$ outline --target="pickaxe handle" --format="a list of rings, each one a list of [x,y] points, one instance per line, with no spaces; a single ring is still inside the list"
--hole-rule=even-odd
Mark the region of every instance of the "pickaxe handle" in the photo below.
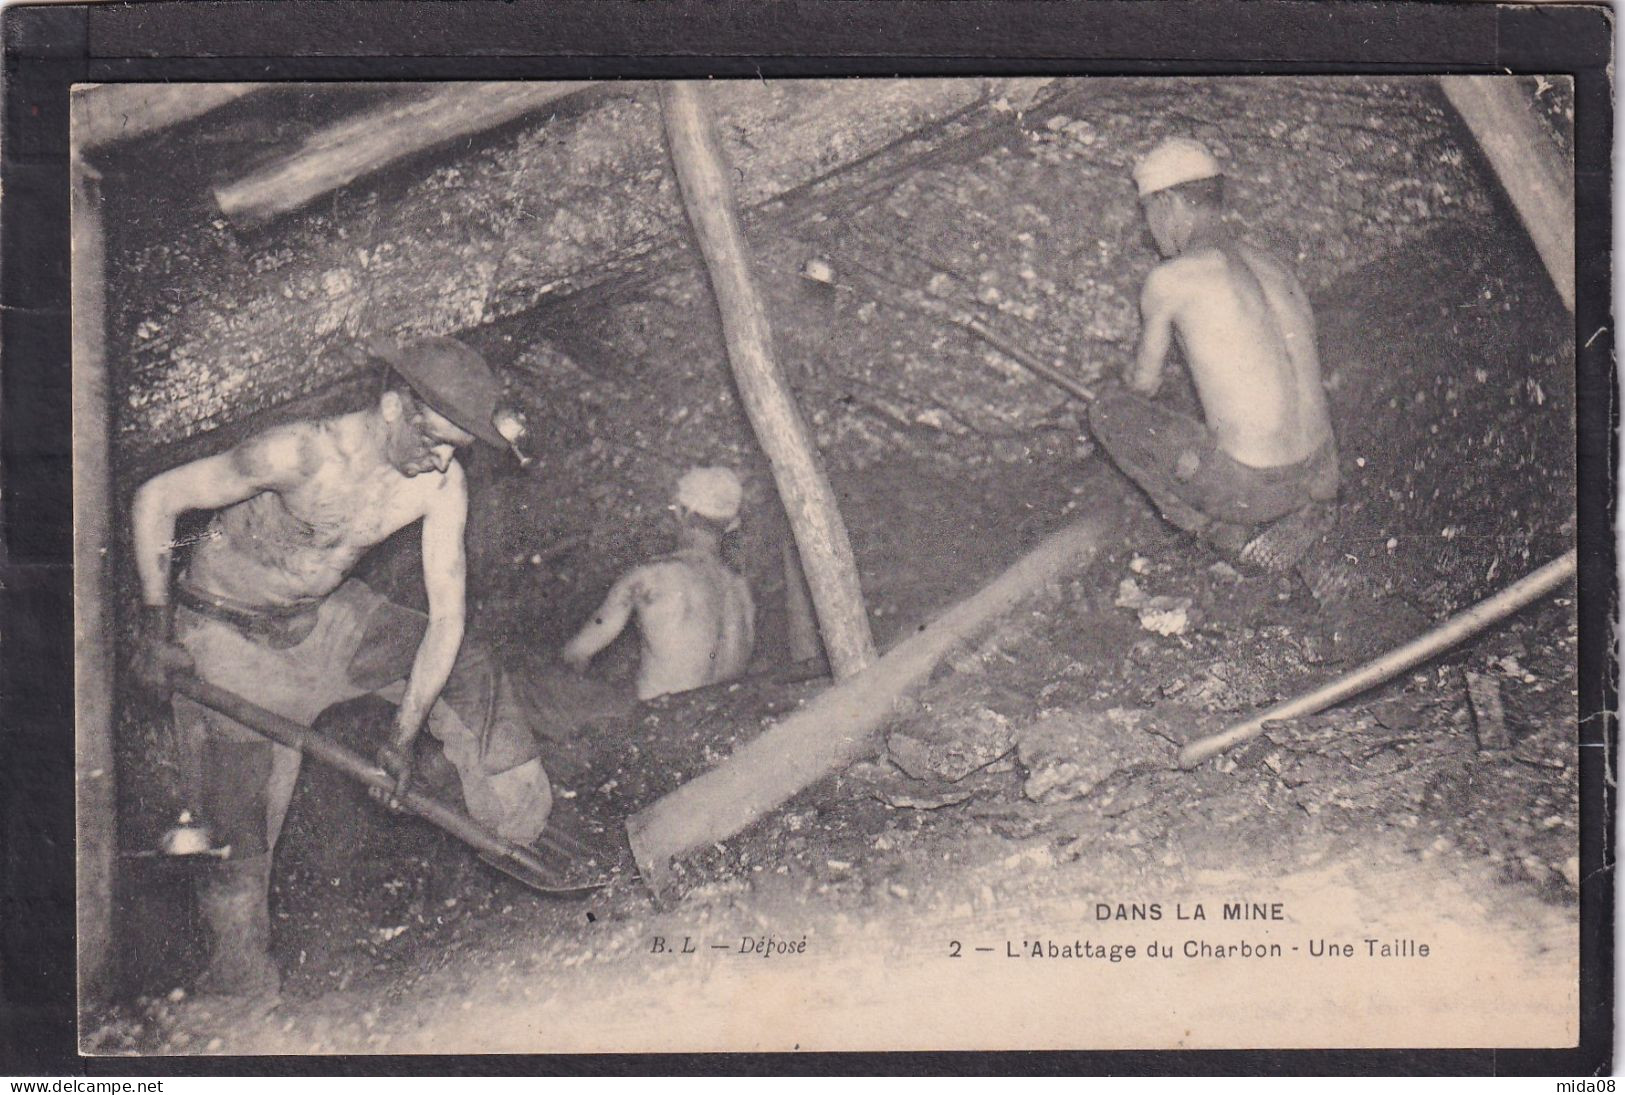
[[[946,303],[935,299],[917,290],[878,289],[875,294],[882,298],[891,298],[922,313],[944,318],[1034,374],[1085,402],[1091,402],[1096,398],[1093,391],[1064,373],[1003,338],[975,317],[953,309]],[[870,277],[876,284],[884,284],[882,279],[870,272]]]
[[[1007,342],[976,318],[955,317],[953,322],[1002,354],[1043,379],[1086,402],[1092,402],[1095,397],[1094,393],[1088,388],[1018,347]]]
[[[1571,549],[1503,590],[1454,615],[1426,633],[1312,691],[1274,705],[1261,714],[1222,731],[1185,744],[1178,755],[1179,767],[1190,770],[1209,758],[1264,733],[1270,723],[1309,716],[1367,690],[1434,657],[1550,593],[1574,576],[1577,568],[1577,549]]]

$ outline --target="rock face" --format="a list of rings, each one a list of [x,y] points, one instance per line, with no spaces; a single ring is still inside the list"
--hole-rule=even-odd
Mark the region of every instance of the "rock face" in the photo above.
[[[254,162],[288,147],[358,101],[351,88],[320,87],[263,93],[234,106],[228,118],[209,117],[121,150],[104,166],[119,177],[109,220],[135,230],[119,233],[121,266],[139,267],[143,286],[116,297],[115,365],[127,386],[120,426],[139,442],[176,440],[339,379],[356,367],[345,347],[374,330],[403,335],[466,332],[598,284],[657,253],[678,247],[687,227],[666,152],[655,84],[605,84],[543,113],[412,159],[258,231],[236,232],[214,207],[207,186],[242,176]],[[719,84],[711,93],[723,147],[739,171],[737,193],[747,211],[976,103],[991,87],[978,80]]]
[[[1014,728],[1005,716],[984,706],[977,705],[961,712],[952,712],[911,723],[905,728],[894,730],[887,737],[888,750],[893,762],[914,779],[937,779],[955,782],[1005,756],[1016,744]]]
[[[1022,790],[1029,799],[1046,804],[1084,797],[1116,773],[1131,769],[1173,766],[1173,745],[1146,729],[1150,711],[1110,708],[1099,711],[1049,711],[1019,733],[1018,757],[1027,774]]]
[[[1180,132],[1205,140],[1226,165],[1237,223],[1299,266],[1311,291],[1444,223],[1486,215],[1489,192],[1427,79],[1180,79],[720,82],[714,93],[722,140],[736,166],[769,292],[794,299],[803,262],[816,255],[834,272],[823,296],[772,308],[789,368],[821,440],[865,461],[899,443],[948,443],[1014,460],[1049,434],[1076,437],[1076,417],[1055,392],[918,306],[921,300],[977,315],[1011,341],[1088,379],[1118,365],[1135,333],[1137,285],[1154,260],[1127,174],[1136,156],[1164,136]],[[700,327],[705,350],[721,349],[703,279],[694,278],[652,85],[621,82],[544,121],[516,123],[394,168],[257,232],[235,232],[213,208],[207,190],[341,114],[357,92],[309,87],[263,94],[176,131],[132,144],[107,161],[111,263],[125,278],[112,288],[110,354],[120,402],[119,438],[138,447],[180,439],[327,384],[356,368],[343,349],[361,333],[465,333],[504,366],[556,333],[572,351],[583,308],[607,327],[601,349],[621,364],[648,352],[662,365],[691,359],[658,352]],[[536,324],[565,300],[570,322]],[[726,389],[726,372],[712,371],[706,384]]]

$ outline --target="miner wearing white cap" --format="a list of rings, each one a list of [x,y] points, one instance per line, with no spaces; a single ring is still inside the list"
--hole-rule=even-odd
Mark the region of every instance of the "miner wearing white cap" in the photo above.
[[[1148,276],[1140,299],[1142,326],[1136,357],[1125,378],[1129,391],[1104,395],[1091,407],[1093,435],[1122,470],[1144,490],[1168,521],[1243,559],[1271,553],[1264,538],[1247,542],[1259,526],[1313,510],[1335,498],[1339,481],[1337,454],[1321,379],[1314,316],[1295,274],[1273,256],[1236,238],[1224,219],[1224,177],[1218,161],[1200,141],[1172,136],[1148,150],[1132,172],[1150,232],[1164,259]],[[1192,377],[1205,423],[1155,402],[1175,334]]]
[[[754,603],[747,582],[723,562],[720,550],[723,536],[738,527],[743,491],[738,475],[724,467],[692,468],[678,481],[671,506],[677,525],[678,550],[633,569],[612,586],[604,601],[560,654],[571,667],[583,672],[593,656],[611,644],[636,612],[642,644],[636,695],[643,700],[735,679],[743,674],[754,650]]]

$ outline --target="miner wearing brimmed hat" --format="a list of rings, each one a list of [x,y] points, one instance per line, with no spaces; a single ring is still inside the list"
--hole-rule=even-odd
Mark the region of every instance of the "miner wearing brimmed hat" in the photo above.
[[[1254,529],[1334,499],[1339,485],[1337,454],[1321,379],[1314,318],[1307,297],[1292,271],[1272,256],[1236,238],[1224,220],[1224,180],[1217,159],[1198,141],[1175,136],[1159,143],[1138,162],[1133,175],[1150,232],[1165,261],[1150,272],[1141,295],[1142,328],[1136,357],[1126,376],[1128,391],[1104,395],[1091,407],[1090,422],[1097,440],[1122,470],[1146,492],[1168,521],[1227,552],[1251,557],[1261,540],[1248,541]],[[1175,334],[1191,374],[1205,423],[1154,402]]]
[[[333,703],[375,692],[398,704],[392,734],[378,757],[403,794],[412,772],[413,743],[424,724],[441,744],[473,818],[511,842],[528,845],[543,831],[553,799],[534,736],[517,715],[511,689],[488,652],[464,641],[466,486],[455,452],[478,441],[506,450],[522,431],[521,419],[501,410],[501,381],[477,353],[451,338],[428,338],[403,347],[377,341],[370,349],[389,366],[381,393],[358,412],[271,428],[225,451],[164,471],[136,490],[132,512],[134,550],[145,608],[135,670],[159,689],[177,667],[307,727]],[[172,703],[189,792],[224,859],[200,871],[197,894],[212,946],[200,991],[226,994],[274,992],[280,979],[269,953],[267,901],[271,858],[291,799],[301,757],[188,698],[174,694]],[[422,562],[428,605],[427,615],[392,603],[349,574],[365,551],[413,522],[421,522]],[[170,558],[178,516],[194,510],[213,510],[211,522],[173,583]]]
[[[754,648],[754,602],[747,582],[723,562],[720,551],[724,535],[738,527],[743,490],[738,475],[726,467],[699,467],[686,472],[677,483],[671,508],[677,525],[677,550],[635,568],[615,582],[601,605],[560,653],[563,660],[576,670],[584,670],[593,656],[613,642],[636,612],[642,651],[635,691],[642,700],[736,679],[745,672]]]

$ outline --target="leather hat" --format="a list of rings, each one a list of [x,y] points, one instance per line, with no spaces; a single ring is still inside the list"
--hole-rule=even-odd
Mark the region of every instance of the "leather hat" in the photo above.
[[[503,394],[502,382],[480,354],[453,338],[436,335],[399,346],[386,339],[373,339],[368,345],[370,352],[390,365],[411,387],[420,400],[450,421],[486,443],[507,450],[510,444],[497,429],[492,417],[498,412]]]

